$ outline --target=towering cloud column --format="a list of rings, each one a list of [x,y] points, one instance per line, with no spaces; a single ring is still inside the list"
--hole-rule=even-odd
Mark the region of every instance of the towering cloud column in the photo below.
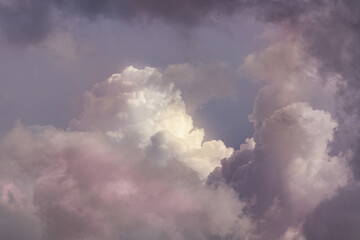
[[[302,239],[302,227],[307,215],[312,212],[319,203],[335,195],[338,188],[346,185],[348,180],[348,173],[346,159],[341,155],[331,157],[329,143],[332,141],[337,124],[328,111],[313,109],[324,104],[319,99],[328,98],[336,92],[336,85],[329,85],[324,88],[321,79],[318,75],[312,61],[306,61],[300,44],[290,39],[284,42],[275,44],[267,48],[260,55],[250,55],[246,60],[242,69],[249,70],[257,79],[265,81],[263,89],[259,92],[251,119],[254,123],[255,129],[254,137],[241,146],[231,157],[222,161],[222,167],[217,169],[209,176],[208,183],[218,185],[226,184],[236,190],[240,199],[247,203],[247,214],[252,217],[257,227],[257,239]],[[325,108],[332,109],[329,105]]]

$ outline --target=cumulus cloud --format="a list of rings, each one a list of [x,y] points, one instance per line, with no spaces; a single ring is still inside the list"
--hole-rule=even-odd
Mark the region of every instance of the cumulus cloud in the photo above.
[[[332,116],[336,118],[338,125],[331,146],[331,155],[342,155],[348,163],[354,182],[343,187],[334,198],[325,200],[307,219],[304,229],[306,239],[359,239],[359,234],[355,226],[357,221],[356,207],[354,204],[360,200],[357,187],[360,175],[359,146],[359,118],[359,80],[360,76],[358,67],[360,58],[359,47],[359,10],[360,5],[358,1],[333,1],[291,1],[300,8],[297,14],[282,15],[280,19],[275,18],[275,22],[282,22],[287,32],[294,34],[304,47],[306,56],[316,59],[317,65],[317,71],[324,84],[335,83],[336,88],[333,97]],[[305,7],[313,5],[310,9]]]
[[[306,239],[357,239],[359,234],[355,226],[358,217],[355,213],[357,208],[354,204],[360,200],[357,187],[360,175],[359,146],[360,133],[359,116],[359,80],[360,76],[358,67],[360,56],[358,45],[359,45],[359,1],[333,1],[304,1],[301,6],[313,5],[313,8],[300,8],[299,14],[285,16],[282,21],[286,21],[286,31],[294,34],[304,47],[306,55],[316,59],[318,72],[326,85],[335,80],[337,90],[333,96],[333,115],[338,123],[334,138],[331,144],[332,155],[343,155],[349,164],[354,183],[344,186],[335,197],[322,203],[307,219],[304,229]],[[293,3],[300,5],[300,0]]]
[[[348,167],[347,156],[343,153],[331,154],[331,143],[338,125],[330,113],[336,103],[322,101],[337,94],[337,83],[342,79],[335,75],[325,81],[317,70],[317,63],[303,54],[303,45],[288,39],[283,42],[272,45],[260,53],[247,57],[241,69],[264,82],[264,87],[260,90],[250,119],[254,123],[255,134],[235,152],[219,140],[204,141],[204,130],[195,127],[191,117],[188,113],[180,91],[170,80],[173,75],[176,84],[180,84],[176,74],[190,70],[190,77],[197,70],[187,65],[174,65],[162,72],[149,67],[140,70],[130,66],[120,73],[114,74],[84,94],[84,111],[69,123],[68,129],[60,130],[50,126],[24,126],[18,122],[2,142],[2,150],[0,210],[12,219],[20,222],[22,231],[18,232],[8,224],[0,222],[0,228],[6,229],[1,237],[13,236],[22,239],[24,234],[34,239],[233,239],[302,240],[317,233],[310,227],[327,201],[338,201],[338,189],[345,188],[352,177]]]
[[[302,226],[307,216],[323,201],[335,196],[339,188],[346,186],[350,176],[346,159],[343,155],[330,156],[331,147],[328,145],[333,139],[337,124],[328,111],[313,109],[315,105],[322,106],[316,99],[320,95],[325,98],[337,93],[334,85],[324,89],[322,80],[314,69],[311,61],[305,61],[301,45],[291,40],[269,46],[261,54],[248,56],[242,69],[249,71],[259,79],[265,81],[265,85],[259,92],[251,118],[255,127],[254,137],[241,146],[231,157],[222,161],[222,167],[215,169],[208,179],[208,184],[220,186],[225,184],[235,189],[241,200],[247,203],[246,212],[256,222],[258,239],[304,239],[302,232]],[[332,105],[327,107],[332,110]]]
[[[335,72],[341,76],[344,82],[338,92],[337,100],[338,102],[337,112],[339,127],[334,145],[339,151],[347,151],[351,152],[353,156],[351,162],[352,167],[355,177],[359,178],[360,174],[359,152],[359,147],[358,143],[360,138],[359,129],[359,104],[360,100],[359,95],[359,80],[360,76],[358,68],[356,67],[359,63],[360,57],[360,53],[357,47],[360,41],[358,28],[359,8],[360,6],[358,1],[330,1],[322,11],[318,13],[312,13],[311,19],[304,19],[301,27],[297,30],[304,39],[309,53],[317,58],[322,64],[321,69],[324,76]]]
[[[219,179],[236,190],[240,198],[249,203],[248,211],[258,222],[261,234],[258,239],[279,239],[290,228],[300,228],[305,216],[309,213],[323,200],[334,196],[338,188],[346,185],[348,176],[346,163],[342,157],[329,157],[328,141],[331,141],[336,124],[327,112],[312,109],[307,103],[294,103],[274,111],[269,117],[265,119],[260,129],[256,131],[254,138],[255,143],[253,150],[248,145],[242,146],[242,150],[236,151],[229,159],[222,161],[222,167],[215,170],[209,178],[208,184],[218,183]],[[220,177],[212,179],[213,174],[222,176]]]
[[[160,162],[166,161],[170,157],[179,159],[198,172],[204,178],[217,166],[222,158],[230,156],[233,150],[225,146],[223,142],[215,140],[204,142],[204,130],[194,127],[191,116],[187,115],[185,104],[181,96],[181,92],[175,88],[174,84],[168,82],[158,70],[148,67],[142,70],[129,67],[120,74],[115,74],[105,81],[94,86],[92,90],[84,95],[84,110],[80,118],[72,120],[70,124],[70,130],[98,130],[106,133],[114,141],[126,145],[130,148],[134,147],[143,149],[151,154],[157,155],[156,159]]]
[[[320,72],[318,62],[304,54],[304,45],[290,38],[271,45],[259,54],[249,55],[240,69],[265,84],[258,94],[250,120],[254,123],[255,134],[235,152],[219,140],[204,141],[204,130],[195,127],[177,84],[186,92],[180,76],[192,81],[203,68],[195,68],[188,65],[172,65],[163,72],[149,67],[140,70],[130,66],[120,73],[114,74],[84,94],[84,111],[69,123],[69,127],[65,131],[49,126],[24,126],[19,122],[2,142],[1,207],[5,214],[21,221],[22,232],[35,239],[212,239],[261,239],[303,240],[318,234],[311,226],[324,215],[320,213],[328,201],[341,201],[340,210],[344,199],[338,196],[339,191],[346,191],[352,178],[348,163],[349,157],[344,151],[333,155],[331,143],[339,126],[333,116],[337,105],[336,101],[324,101],[336,95],[342,78],[336,74],[324,79]],[[17,236],[17,232],[3,222],[0,227],[7,229],[4,236]],[[188,98],[197,101],[198,99],[189,92]],[[325,222],[326,228],[331,229],[331,223]],[[175,84],[170,82],[173,77]]]
[[[261,126],[263,120],[271,114],[275,110],[295,102],[310,102],[314,107],[325,110],[335,115],[335,111],[337,104],[335,99],[342,78],[335,74],[324,78],[319,71],[319,62],[304,53],[304,46],[291,35],[285,36],[283,41],[273,43],[258,54],[251,54],[246,57],[243,64],[240,68],[240,71],[251,76],[254,80],[263,84],[263,88],[259,91],[250,120],[254,123],[255,129]]]
[[[20,234],[27,234],[35,239],[72,239],[222,239],[246,237],[251,227],[250,221],[243,213],[244,204],[238,200],[234,191],[227,187],[213,188],[204,184],[205,178],[214,167],[219,165],[222,158],[229,157],[233,150],[228,148],[220,141],[203,141],[204,131],[194,127],[191,118],[187,113],[179,91],[171,84],[163,81],[161,72],[149,67],[139,70],[129,66],[121,73],[112,75],[109,79],[97,85],[84,96],[84,111],[78,119],[74,119],[66,131],[57,129],[51,126],[33,126],[27,127],[18,122],[4,140],[2,146],[1,189],[0,208],[13,219],[20,218],[21,230],[12,228],[0,233],[1,238],[14,235],[19,239],[25,239]],[[8,223],[0,222],[0,228],[6,228]]]
[[[358,180],[360,175],[359,146],[359,49],[359,1],[311,0],[281,1],[277,0],[177,1],[86,1],[1,1],[0,3],[0,28],[3,37],[13,44],[24,45],[36,43],[47,38],[56,24],[52,16],[54,9],[65,16],[80,16],[90,19],[101,17],[131,21],[142,19],[158,19],[188,27],[207,21],[214,14],[226,14],[244,10],[249,11],[263,21],[280,24],[292,38],[272,45],[260,53],[248,56],[241,68],[264,84],[258,95],[250,120],[254,123],[255,135],[234,152],[219,141],[204,142],[204,131],[194,127],[179,91],[165,79],[170,78],[179,86],[190,107],[201,105],[207,98],[193,92],[181,79],[179,71],[187,71],[186,79],[192,83],[200,70],[212,76],[214,72],[185,65],[176,65],[167,69],[164,74],[152,68],[141,70],[130,68],[97,85],[84,96],[84,112],[71,122],[68,130],[63,131],[49,127],[25,127],[19,124],[10,132],[3,145],[4,162],[2,168],[0,211],[26,229],[28,238],[38,239],[40,234],[46,239],[122,238],[131,239],[223,239],[239,238],[260,239],[358,239],[356,204],[359,200]],[[23,237],[6,223],[1,221],[2,234],[8,237]],[[210,91],[216,97],[216,87],[227,87],[210,80],[211,87],[203,85],[198,89]],[[210,171],[206,187],[204,181]]]

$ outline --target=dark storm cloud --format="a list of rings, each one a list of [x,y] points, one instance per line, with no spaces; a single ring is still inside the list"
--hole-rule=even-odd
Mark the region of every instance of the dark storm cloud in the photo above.
[[[299,17],[313,9],[321,5],[320,1],[306,1],[298,0],[294,1],[260,0],[255,1],[243,0],[185,0],[181,1],[173,0],[123,0],[119,1],[113,0],[81,0],[77,1],[61,0],[41,1],[37,0],[15,1],[5,1],[0,1],[0,7],[1,29],[5,37],[9,42],[27,45],[43,40],[56,24],[51,17],[52,9],[58,9],[66,16],[81,16],[91,20],[101,17],[130,21],[130,22],[140,20],[147,21],[151,19],[159,19],[168,23],[177,24],[188,27],[196,25],[208,21],[211,15],[219,15],[226,16],[242,10],[248,11],[265,21],[277,22],[286,21],[296,22]]]
[[[160,19],[170,23],[174,23],[186,26],[192,26],[204,21],[211,12],[226,13],[230,13],[234,11],[239,3],[234,0],[219,1],[217,0],[178,1],[156,0],[147,1],[143,0],[124,0],[120,1],[112,0],[82,0],[78,1],[58,0],[47,1],[29,0],[24,1],[18,0],[13,1],[0,1],[0,24],[3,35],[9,42],[25,45],[35,43],[44,39],[54,26],[51,16],[51,9],[58,9],[66,16],[81,16],[91,20],[102,17],[127,21],[139,20]]]
[[[210,12],[214,10],[221,12],[230,12],[233,10],[233,6],[237,4],[235,0],[217,1],[219,0],[198,0],[194,1],[190,0],[181,1],[173,0],[150,0],[152,1],[138,0],[133,1],[125,0],[122,1],[108,0],[103,1],[99,0],[92,1],[88,0],[74,1],[63,0],[59,1],[55,1],[56,6],[69,12],[75,12],[84,16],[91,18],[95,17],[99,15],[123,19],[132,19],[136,17],[149,16],[163,19],[174,22],[178,22],[187,25],[193,25],[200,22]]]
[[[208,14],[214,13],[223,14],[231,14],[238,10],[249,8],[259,8],[257,15],[267,21],[280,21],[291,18],[295,19],[300,16],[303,12],[307,12],[316,6],[321,5],[319,1],[311,1],[295,0],[297,1],[259,0],[252,1],[246,0],[185,0],[181,1],[177,0],[136,0],[132,1],[126,0],[121,1],[109,0],[102,1],[98,0],[93,1],[89,0],[72,1],[66,0],[55,1],[57,6],[68,11],[74,11],[91,18],[96,16],[101,15],[126,19],[130,19],[135,17],[148,16],[159,18],[169,21],[176,22],[187,25],[193,25],[201,22],[205,20]]]

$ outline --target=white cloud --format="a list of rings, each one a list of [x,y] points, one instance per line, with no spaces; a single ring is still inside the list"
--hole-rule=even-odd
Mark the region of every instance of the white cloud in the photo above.
[[[129,146],[134,146],[154,152],[160,161],[176,158],[188,165],[198,172],[204,180],[214,167],[219,166],[221,159],[230,156],[233,150],[226,147],[222,141],[212,141],[204,142],[204,130],[194,127],[192,117],[187,114],[185,104],[182,99],[180,91],[176,89],[174,85],[164,80],[161,73],[155,69],[148,67],[142,70],[129,67],[120,74],[114,74],[106,81],[96,85],[91,91],[86,93],[84,111],[81,117],[70,122],[70,129],[89,130],[99,130],[107,133],[110,138],[120,144],[125,144]]]
[[[28,214],[35,222],[44,239],[102,239],[106,240],[119,239],[201,239],[233,237],[245,237],[251,225],[243,212],[243,205],[232,190],[226,187],[213,188],[204,184],[205,177],[216,166],[220,165],[220,160],[231,155],[233,150],[226,147],[222,141],[216,140],[204,142],[204,130],[195,128],[179,92],[174,85],[163,81],[161,72],[149,67],[139,70],[129,66],[121,73],[115,74],[85,94],[84,111],[80,117],[71,121],[69,129],[65,131],[49,126],[36,126],[26,127],[19,122],[6,137],[2,145],[2,175],[3,181],[0,185],[5,191],[0,198],[0,206],[10,212],[12,202],[21,202],[24,197],[28,202],[19,212]]]

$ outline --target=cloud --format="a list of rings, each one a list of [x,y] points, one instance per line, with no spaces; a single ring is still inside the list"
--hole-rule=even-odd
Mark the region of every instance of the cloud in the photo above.
[[[167,160],[169,156],[180,159],[198,172],[205,179],[222,158],[230,156],[233,150],[226,147],[222,141],[213,141],[204,142],[204,130],[194,127],[192,119],[186,112],[186,108],[181,96],[181,92],[175,88],[174,84],[168,82],[158,70],[148,67],[142,70],[138,70],[133,67],[128,67],[120,74],[115,74],[105,81],[94,86],[92,90],[84,94],[84,110],[79,119],[75,119],[70,122],[70,130],[98,130],[104,132],[112,139],[131,148],[135,147],[144,149],[152,154],[161,154],[157,156],[159,162]]]
[[[333,135],[336,124],[327,112],[312,109],[307,103],[294,103],[277,110],[264,120],[261,128],[257,130],[254,137],[255,146],[251,142],[242,146],[242,150],[237,151],[229,158],[222,162],[222,167],[215,170],[214,175],[221,175],[220,180],[235,189],[241,200],[248,202],[248,214],[256,220],[262,233],[260,239],[278,239],[290,228],[300,228],[305,216],[309,213],[323,200],[334,196],[338,188],[346,185],[348,176],[346,164],[342,157],[329,157],[328,142],[332,140]],[[215,180],[211,174],[208,180],[209,184],[218,184],[219,177]],[[255,148],[250,149],[249,143]]]
[[[153,19],[162,21],[173,25],[182,26],[187,28],[210,22],[219,16],[228,16],[238,12],[247,12],[267,22],[281,22],[285,21],[296,22],[304,14],[314,9],[318,9],[323,6],[322,1],[306,1],[298,0],[294,1],[262,0],[251,1],[243,0],[188,0],[178,1],[156,0],[123,0],[119,1],[111,0],[90,0],[70,1],[66,0],[54,1],[50,1],[28,0],[24,1],[18,0],[12,1],[2,0],[0,3],[0,16],[1,20],[0,27],[4,36],[10,43],[14,43],[18,45],[29,45],[34,44],[45,39],[58,23],[58,19],[62,19],[64,17],[79,16],[91,20],[95,20],[101,17],[130,22],[148,21]],[[56,14],[62,15],[61,18],[55,18]]]
[[[360,59],[360,53],[357,47],[360,42],[358,25],[359,9],[360,6],[358,1],[329,1],[320,12],[312,12],[308,18],[304,18],[297,29],[298,34],[303,38],[307,48],[307,52],[318,59],[321,64],[321,71],[324,76],[335,73],[341,76],[343,82],[340,86],[337,96],[337,116],[339,124],[339,129],[333,144],[338,152],[352,152],[351,166],[355,177],[359,178],[360,174],[359,153],[359,120],[359,79],[360,75],[357,67]]]
[[[306,239],[356,239],[359,235],[355,227],[357,221],[356,207],[354,203],[359,201],[358,184],[360,174],[359,147],[359,101],[359,80],[360,76],[358,68],[360,56],[359,50],[359,13],[360,5],[358,1],[329,1],[303,1],[303,6],[313,5],[313,8],[299,8],[298,14],[289,14],[281,20],[287,32],[295,36],[304,48],[306,56],[313,58],[317,63],[316,69],[324,84],[335,83],[336,87],[333,96],[333,104],[332,116],[336,118],[338,125],[331,146],[331,155],[342,155],[349,166],[354,183],[349,184],[340,189],[335,198],[327,199],[307,218],[304,229]],[[295,5],[301,1],[294,1]]]
[[[360,176],[359,147],[359,45],[359,1],[309,0],[281,1],[277,0],[227,1],[111,1],[8,1],[0,1],[0,28],[4,39],[19,46],[38,43],[48,37],[56,24],[53,15],[80,16],[92,20],[103,17],[130,22],[153,19],[187,27],[196,26],[216,15],[245,11],[264,21],[279,24],[285,29],[286,39],[268,47],[261,53],[248,56],[242,68],[264,85],[258,95],[250,120],[254,123],[255,135],[235,153],[220,141],[204,141],[204,131],[194,127],[191,117],[187,114],[184,101],[176,87],[163,79],[172,78],[182,91],[190,107],[201,105],[208,97],[196,93],[180,80],[183,73],[190,82],[203,70],[206,77],[214,72],[200,67],[196,68],[186,65],[176,65],[169,68],[163,74],[152,68],[141,70],[130,68],[97,85],[84,96],[84,112],[71,122],[68,130],[63,131],[50,127],[32,127],[16,126],[3,142],[4,172],[1,184],[1,210],[7,216],[22,220],[21,225],[32,238],[37,239],[44,224],[44,239],[115,238],[146,239],[232,238],[251,237],[251,239],[305,239],[357,238],[358,234],[355,224],[358,220],[355,203],[359,201],[357,182]],[[215,97],[218,81],[210,81],[211,87],[203,85],[198,89],[210,91]],[[7,237],[19,234],[6,224],[1,223]],[[20,202],[24,208],[16,209]],[[338,218],[331,220],[335,214]]]
[[[52,27],[52,24],[50,16],[49,7],[50,7],[48,3],[43,1],[35,0],[20,1],[16,0],[17,1],[0,1],[0,28],[3,34],[2,35],[7,41],[13,44],[20,45],[24,45],[33,44],[38,42],[46,38]]]
[[[139,70],[129,66],[121,73],[113,75],[105,81],[94,86],[84,97],[84,111],[79,118],[72,121],[68,130],[60,130],[50,126],[24,126],[19,122],[5,138],[2,145],[2,158],[0,190],[0,208],[14,219],[20,218],[20,229],[9,228],[7,232],[0,232],[0,238],[16,235],[18,231],[38,239],[75,239],[216,239],[241,238],[247,235],[251,226],[250,221],[243,213],[244,204],[239,200],[233,190],[225,186],[214,188],[204,184],[205,178],[214,167],[219,165],[222,158],[229,157],[233,150],[228,148],[220,141],[203,141],[204,131],[194,127],[190,116],[186,114],[185,105],[178,90],[171,84],[163,81],[161,72],[149,67]],[[7,223],[0,222],[0,228],[5,228]]]
[[[310,102],[314,107],[328,111],[334,115],[337,104],[335,99],[341,79],[338,75],[331,75],[324,78],[319,71],[319,63],[313,58],[307,55],[305,51],[302,43],[298,41],[290,34],[290,36],[286,34],[282,36],[284,40],[273,43],[258,54],[251,54],[246,57],[243,64],[239,69],[241,73],[251,76],[253,80],[264,84],[258,93],[252,114],[250,116],[250,120],[254,123],[255,129],[259,128],[265,118],[272,114],[274,110],[288,105],[295,102]]]
[[[323,201],[335,196],[339,188],[346,186],[351,177],[346,157],[342,155],[331,155],[329,143],[333,140],[337,124],[329,112],[317,109],[312,106],[323,106],[317,98],[329,98],[336,93],[336,85],[331,85],[324,88],[323,81],[316,70],[316,62],[310,60],[302,52],[304,47],[290,39],[270,46],[258,55],[252,55],[246,58],[245,63],[240,69],[250,71],[253,76],[264,81],[264,86],[259,92],[255,103],[254,110],[250,118],[254,122],[255,132],[253,138],[248,140],[229,158],[222,160],[222,168],[217,168],[209,176],[207,184],[219,186],[226,185],[231,187],[237,192],[240,199],[247,203],[245,212],[252,218],[256,226],[257,239],[305,239],[302,235],[302,226],[307,216]],[[328,102],[325,108],[333,109],[332,102]]]
[[[44,40],[57,24],[58,24],[56,14],[60,14],[63,17],[80,16],[90,20],[94,20],[102,17],[129,22],[140,21],[147,21],[153,19],[159,19],[165,22],[187,27],[196,25],[207,20],[212,12],[221,12],[229,13],[233,12],[233,4],[236,4],[234,0],[229,0],[220,2],[216,0],[198,0],[174,1],[154,0],[150,1],[140,0],[124,0],[120,1],[108,0],[102,1],[96,0],[66,1],[68,0],[52,1],[28,0],[24,1],[20,0],[10,1],[2,0],[0,3],[0,28],[6,40],[10,43],[19,45],[30,45]]]
[[[302,240],[317,233],[308,225],[315,221],[323,221],[317,213],[327,201],[339,201],[340,206],[347,202],[337,196],[338,191],[347,191],[352,178],[348,163],[349,157],[345,152],[333,153],[331,143],[339,126],[334,117],[337,102],[333,100],[343,79],[335,74],[324,79],[319,69],[318,61],[306,55],[302,44],[291,37],[267,47],[262,53],[249,55],[241,69],[264,84],[257,97],[251,119],[255,128],[255,134],[235,152],[219,140],[204,141],[205,130],[195,127],[177,84],[185,92],[189,103],[195,106],[209,96],[198,96],[182,82],[182,76],[190,81],[211,71],[202,66],[174,65],[162,71],[149,67],[140,70],[130,66],[120,73],[114,74],[84,94],[84,108],[81,114],[70,122],[68,129],[62,130],[49,126],[24,126],[19,122],[5,138],[2,145],[2,154],[0,192],[0,211],[10,218],[20,222],[22,231],[18,232],[7,223],[0,221],[0,228],[8,229],[1,236],[23,238],[22,233],[34,239],[184,239],[263,239]],[[216,87],[203,86],[211,92]]]
[[[38,219],[33,215],[34,209],[31,204],[31,200],[29,195],[23,194],[25,193],[11,181],[2,180],[0,183],[0,213],[2,217],[0,220],[0,229],[1,233],[0,236],[5,239],[24,239],[35,240],[40,238],[41,234],[40,223]]]
[[[317,69],[323,81],[327,84],[336,78],[335,82],[337,86],[333,99],[334,106],[333,115],[338,123],[334,138],[331,144],[332,155],[343,155],[349,166],[354,183],[344,186],[334,198],[325,200],[307,219],[304,227],[305,239],[357,239],[359,234],[355,227],[357,221],[356,207],[354,203],[360,200],[357,187],[360,175],[359,144],[360,135],[359,116],[359,82],[360,74],[358,69],[360,54],[358,46],[360,42],[359,33],[359,13],[360,6],[359,1],[317,1],[319,6],[304,11],[299,15],[289,15],[284,20],[291,23],[286,26],[286,31],[293,33],[304,47],[306,55],[316,59],[318,65]],[[312,3],[316,1],[306,1]]]
[[[326,239],[330,240],[341,239],[356,239],[360,237],[360,232],[357,224],[360,220],[360,211],[358,202],[360,197],[360,193],[358,184],[353,184],[339,191],[336,197],[323,202],[317,207],[315,211],[308,216],[304,226],[304,234],[307,240],[321,240]]]

